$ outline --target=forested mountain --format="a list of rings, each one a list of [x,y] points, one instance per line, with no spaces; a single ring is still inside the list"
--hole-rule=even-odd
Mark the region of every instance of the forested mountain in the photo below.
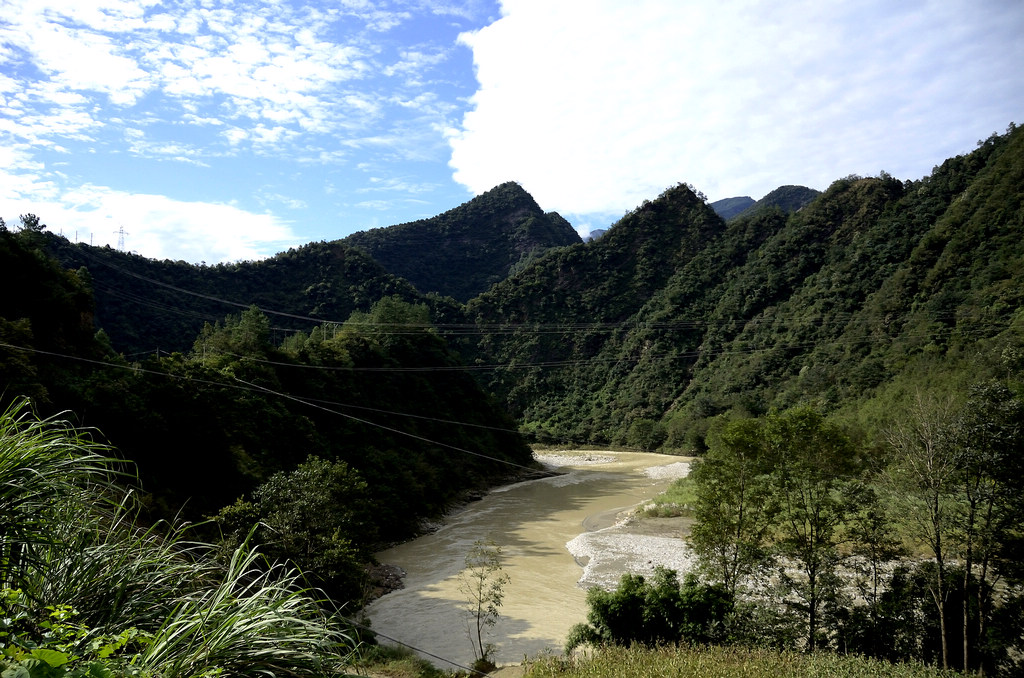
[[[727,221],[740,216],[746,216],[757,210],[767,207],[777,207],[786,212],[794,212],[804,207],[820,195],[819,191],[802,186],[786,185],[772,191],[756,202],[748,196],[723,199],[710,203],[710,207],[723,219]]]
[[[488,191],[462,205],[433,218],[353,234],[341,241],[366,251],[389,271],[410,281],[423,293],[433,292],[465,302],[551,249],[581,242],[580,237],[566,220],[556,213],[544,213],[531,196],[516,183],[508,182]]]
[[[1024,262],[1021,203],[1024,190],[1024,133],[1013,127],[1006,135],[991,137],[971,154],[947,160],[923,180],[902,182],[888,176],[841,179],[803,209],[790,215],[772,205],[726,223],[688,187],[679,186],[628,214],[600,240],[559,251],[496,286],[467,305],[483,336],[471,350],[478,362],[496,365],[488,385],[526,429],[546,438],[701,450],[703,425],[709,417],[730,410],[755,414],[801,402],[814,402],[829,410],[850,404],[915,371],[948,372],[963,368],[979,376],[994,368],[991,361],[1022,349],[1020,303]]]
[[[273,331],[278,341],[296,329],[307,331],[321,322],[342,322],[355,310],[365,311],[382,297],[396,295],[407,301],[422,301],[422,296],[407,282],[386,271],[365,253],[338,243],[312,243],[262,261],[198,266],[181,261],[153,260],[104,247],[75,244],[53,234],[41,233],[45,249],[69,269],[87,268],[95,299],[96,325],[107,333],[117,350],[128,355],[188,350],[204,323],[220,321],[253,305],[273,312]]]
[[[560,216],[544,214],[520,187],[509,183],[433,219],[298,248],[261,262],[199,267],[67,243],[27,214],[19,231],[0,231],[0,360],[0,401],[28,396],[43,415],[64,410],[137,463],[154,515],[216,516],[230,539],[242,539],[253,524],[277,526],[262,535],[276,558],[330,557],[306,563],[341,600],[353,595],[355,573],[373,543],[412,534],[423,517],[437,514],[464,493],[532,466],[521,432],[558,444],[615,444],[650,450],[705,452],[711,423],[779,412],[798,404],[858,424],[864,439],[875,440],[887,406],[912,389],[966,392],[963,386],[993,376],[1019,392],[1024,360],[1024,132],[1013,125],[969,154],[949,159],[920,181],[848,176],[821,193],[785,185],[732,219],[723,219],[695,189],[681,183],[628,213],[596,241],[582,242]]]
[[[484,394],[431,324],[431,309],[423,302],[394,295],[379,296],[339,322],[318,324],[307,319],[283,317],[304,324],[306,331],[285,330],[255,306],[202,325],[183,352],[124,356],[110,337],[93,326],[92,276],[85,268],[68,272],[46,253],[53,237],[29,228],[16,233],[0,229],[0,282],[13,293],[0,297],[0,407],[28,395],[41,415],[63,411],[76,422],[92,428],[135,464],[156,516],[183,515],[193,519],[212,514],[281,473],[290,473],[309,457],[347,465],[370,490],[346,501],[357,501],[363,513],[359,524],[341,535],[363,554],[375,542],[411,535],[425,517],[439,514],[459,495],[529,468],[533,462],[512,421]],[[130,298],[149,313],[135,318],[144,323],[158,311],[185,310],[195,296],[143,279]],[[336,262],[335,254],[350,254],[373,275],[362,283],[354,279],[346,292],[369,293],[380,280],[395,282],[363,254],[347,248],[313,245],[289,257],[306,256],[306,262]],[[175,305],[162,306],[154,290],[170,294]],[[217,297],[237,293],[237,287],[216,290]],[[201,276],[225,273],[192,267]],[[268,262],[271,272],[288,256]]]
[[[727,198],[710,203],[710,207],[723,219],[728,220],[740,214],[755,204],[754,199],[748,196],[743,196],[739,197]]]
[[[744,210],[733,216],[747,216],[758,210],[768,207],[776,207],[787,213],[798,211],[810,203],[819,196],[821,192],[804,186],[786,185],[773,190]],[[722,217],[728,220],[730,217]]]
[[[95,296],[96,324],[108,334],[119,352],[128,353],[186,351],[205,322],[220,320],[253,304],[272,313],[277,340],[292,331],[308,330],[319,322],[342,322],[355,310],[365,311],[381,297],[396,295],[407,301],[421,301],[432,292],[428,301],[439,320],[451,315],[457,305],[438,296],[451,296],[463,302],[552,248],[580,242],[578,234],[557,213],[545,214],[518,184],[506,183],[435,218],[355,234],[341,241],[312,243],[261,261],[197,266],[182,262],[152,260],[111,249],[75,244],[48,232],[38,233],[47,250],[69,269],[88,268]]]

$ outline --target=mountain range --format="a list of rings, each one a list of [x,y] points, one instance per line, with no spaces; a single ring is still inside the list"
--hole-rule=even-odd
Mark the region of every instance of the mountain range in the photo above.
[[[822,191],[784,185],[758,201],[739,197],[710,204],[691,186],[679,184],[637,206],[595,239],[584,243],[561,215],[544,212],[521,186],[507,182],[439,216],[296,248],[262,261],[204,266],[148,259],[111,249],[74,244],[50,232],[5,232],[2,267],[8,289],[25,290],[0,304],[3,376],[9,398],[18,390],[46,396],[54,408],[75,406],[45,351],[99,360],[112,355],[127,365],[177,355],[195,361],[202,332],[227,332],[247,308],[268,317],[264,360],[299,333],[308,341],[346,327],[354,342],[352,318],[386,317],[375,305],[390,299],[398,320],[414,316],[445,342],[445,370],[460,370],[476,384],[460,392],[497,408],[479,422],[511,417],[523,435],[559,444],[607,444],[685,452],[702,451],[707,427],[718,416],[754,415],[802,402],[876,426],[893,394],[917,385],[1019,371],[1024,362],[1024,317],[1020,312],[1024,266],[1024,133],[1012,125],[1005,135],[993,135],[971,153],[948,159],[921,180],[847,176]],[[393,352],[385,333],[376,359],[400,369],[417,351]],[[388,398],[370,379],[358,387],[364,397],[386,411]],[[261,443],[247,439],[244,456],[236,450],[223,463],[244,466]],[[443,416],[417,405],[417,415],[459,421],[458,406],[450,401]],[[41,352],[27,354],[10,348],[30,345]]]

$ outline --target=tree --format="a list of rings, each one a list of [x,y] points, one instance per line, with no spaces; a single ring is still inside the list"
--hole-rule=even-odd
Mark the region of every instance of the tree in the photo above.
[[[953,526],[953,497],[957,481],[958,461],[952,426],[955,415],[955,402],[952,398],[941,399],[918,392],[906,411],[891,424],[885,435],[892,457],[886,477],[896,507],[908,523],[912,538],[928,547],[935,561],[934,578],[929,588],[938,613],[942,648],[942,667],[950,668],[949,637],[946,621],[946,605],[948,594],[947,565]]]
[[[633,421],[628,430],[626,436],[628,444],[635,446],[646,452],[654,452],[665,441],[666,433],[664,426],[660,423],[648,418],[640,418]]]
[[[893,579],[889,564],[908,554],[885,507],[874,491],[865,491],[863,507],[848,521],[848,529],[852,542],[851,552],[854,557],[853,568],[858,574],[856,586],[860,595],[866,603],[863,610],[858,605],[848,610],[851,617],[861,619],[858,637],[852,644],[848,639],[844,647],[875,657],[886,657],[891,650],[893,638],[887,634],[891,629],[883,628],[886,622],[883,597],[888,591]]]
[[[780,414],[770,414],[765,420],[764,437],[772,457],[779,465],[774,477],[779,510],[776,547],[780,554],[794,564],[801,576],[795,579],[784,572],[782,579],[801,602],[795,606],[807,615],[807,649],[812,652],[818,647],[823,606],[835,600],[841,584],[837,569],[843,557],[839,549],[848,539],[843,526],[864,501],[864,486],[858,481],[859,463],[856,446],[842,429],[825,421],[821,414],[810,408],[799,408]]]
[[[1017,524],[1021,516],[1014,509],[1019,502],[1019,494],[1014,487],[1013,469],[1019,462],[1024,442],[1024,403],[1005,386],[996,381],[976,385],[970,389],[969,396],[956,422],[955,435],[958,466],[957,479],[960,510],[956,515],[957,534],[963,566],[962,601],[963,666],[966,671],[971,668],[971,638],[978,638],[980,648],[985,634],[985,621],[989,608],[992,589],[988,581],[992,566],[999,556],[1000,546],[1007,531]],[[974,663],[983,667],[985,658],[981,657]],[[972,610],[976,611],[976,624],[972,622]]]
[[[271,560],[291,562],[300,567],[313,582],[339,603],[358,600],[362,593],[363,565],[371,556],[365,550],[375,536],[368,508],[370,503],[368,486],[357,472],[341,461],[333,462],[311,456],[293,471],[276,473],[256,490],[251,501],[240,500],[222,510],[218,517],[228,539],[228,545],[234,547],[246,539],[250,530],[257,525],[254,540]]]
[[[700,558],[703,567],[734,596],[740,583],[768,561],[767,539],[778,508],[769,480],[772,466],[763,438],[763,421],[751,419],[729,421],[718,433],[711,436],[711,444],[707,454],[695,464],[691,474],[697,497],[694,509],[695,523],[691,529],[690,542]]]
[[[459,574],[459,591],[464,595],[470,623],[469,633],[476,659],[475,667],[491,666],[490,658],[494,649],[492,644],[484,642],[485,629],[495,625],[499,617],[499,609],[503,604],[505,586],[510,582],[510,578],[502,569],[501,561],[502,549],[492,540],[476,540],[465,558],[465,569]]]
[[[22,230],[34,233],[39,233],[46,229],[46,225],[42,223],[37,215],[30,213],[26,214],[20,215],[20,221]]]

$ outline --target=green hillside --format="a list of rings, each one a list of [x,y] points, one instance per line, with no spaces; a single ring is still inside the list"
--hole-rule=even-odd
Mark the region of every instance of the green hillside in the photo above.
[[[227,315],[255,305],[272,311],[277,340],[298,329],[308,331],[321,322],[342,322],[355,310],[367,311],[380,297],[398,295],[409,302],[423,299],[409,283],[389,273],[361,251],[339,244],[312,243],[261,261],[199,266],[180,261],[154,260],[111,249],[74,244],[53,234],[45,234],[45,249],[67,268],[86,267],[91,278],[96,310],[95,324],[106,332],[119,352],[127,354],[186,351],[206,322],[220,321]]]
[[[775,450],[783,433],[812,420],[827,433],[842,430],[842,449],[855,453],[858,470],[843,477],[843,492],[882,493],[886,437],[895,412],[908,412],[909,393],[974,399],[953,424],[962,456],[987,446],[1003,456],[968,468],[934,505],[970,517],[950,539],[970,542],[960,584],[965,647],[1000,629],[1018,629],[1020,569],[1019,417],[1007,408],[996,432],[992,402],[1017,405],[1024,374],[1024,132],[1013,125],[969,154],[949,159],[921,180],[848,176],[821,193],[785,185],[737,217],[726,220],[691,186],[678,184],[626,214],[598,240],[583,243],[558,215],[544,215],[521,187],[508,183],[436,218],[291,250],[261,262],[198,267],[71,244],[27,214],[17,232],[0,225],[0,322],[0,404],[30,402],[41,415],[60,413],[136,463],[144,489],[144,517],[213,518],[210,538],[231,549],[251,538],[274,558],[295,562],[337,601],[359,602],[367,590],[364,567],[374,546],[415,534],[425,519],[502,480],[534,469],[523,434],[545,443],[611,445],[714,456],[747,440]],[[767,487],[787,489],[771,474],[792,471],[812,444],[799,443],[757,473]],[[833,647],[856,625],[851,606],[826,609]],[[803,477],[838,507],[854,505],[820,480],[829,472],[809,462]],[[918,628],[927,645],[899,655],[936,663],[936,629]],[[972,613],[969,601],[991,601],[993,572],[1006,579],[999,608]],[[830,554],[873,540],[834,532]],[[1001,651],[1019,646],[1018,638],[985,638]],[[913,599],[928,605],[926,572]],[[983,500],[1004,513],[978,518]],[[816,618],[808,622],[807,647],[817,642]],[[1015,656],[993,658],[1015,667]],[[843,513],[843,530],[857,521]]]
[[[582,240],[568,222],[556,213],[544,213],[531,196],[516,183],[508,182],[486,192],[462,205],[433,218],[352,234],[341,242],[364,250],[389,271],[408,280],[423,293],[435,293],[464,302],[479,294],[550,249],[578,243]]]
[[[752,414],[813,400],[830,410],[864,398],[928,360],[943,365],[934,369],[980,371],[991,369],[992,350],[1019,346],[1021,247],[1024,134],[1016,130],[985,141],[974,153],[948,160],[921,181],[901,182],[889,176],[841,179],[798,213],[767,207],[726,223],[688,187],[679,186],[626,215],[599,241],[565,249],[510,278],[467,305],[483,336],[474,348],[476,360],[497,366],[487,385],[528,430],[546,439],[699,450],[705,419],[732,410]]]
[[[42,415],[64,412],[76,423],[90,427],[136,464],[152,516],[199,518],[212,515],[248,493],[294,471],[311,458],[343,464],[355,474],[354,486],[369,487],[327,512],[339,512],[349,500],[358,502],[361,512],[336,538],[347,540],[354,553],[366,558],[374,544],[414,535],[423,519],[440,514],[467,491],[476,491],[533,466],[531,455],[508,418],[461,367],[460,359],[431,326],[431,309],[422,301],[407,301],[400,295],[377,296],[339,322],[318,324],[307,318],[268,315],[254,306],[203,324],[183,351],[124,355],[110,336],[93,325],[92,275],[85,268],[67,272],[45,253],[56,238],[34,230],[0,231],[0,282],[17,292],[0,298],[0,406],[28,396]],[[290,258],[306,257],[306,261],[338,262],[332,253],[350,253],[374,275],[348,291],[369,294],[378,280],[395,281],[358,251],[312,246],[255,269],[270,273]],[[130,300],[155,315],[171,310],[146,294],[156,288],[174,297],[183,310],[196,295],[145,279]],[[282,328],[290,319],[306,325],[307,331]],[[182,265],[200,278],[211,271]],[[215,292],[218,299],[230,295],[238,287]],[[135,321],[144,325],[150,316],[140,314]]]
[[[709,204],[713,210],[723,219],[728,220],[740,214],[755,204],[755,200],[748,196],[725,198]]]

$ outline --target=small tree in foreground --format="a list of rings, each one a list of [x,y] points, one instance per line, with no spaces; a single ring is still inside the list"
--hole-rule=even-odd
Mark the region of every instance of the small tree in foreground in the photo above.
[[[465,596],[466,610],[469,616],[469,632],[476,659],[474,668],[490,668],[494,665],[489,661],[494,649],[493,644],[484,642],[485,629],[496,624],[504,596],[504,588],[510,581],[510,577],[502,571],[501,560],[501,548],[492,540],[477,540],[465,558],[465,569],[459,574],[459,590]]]

